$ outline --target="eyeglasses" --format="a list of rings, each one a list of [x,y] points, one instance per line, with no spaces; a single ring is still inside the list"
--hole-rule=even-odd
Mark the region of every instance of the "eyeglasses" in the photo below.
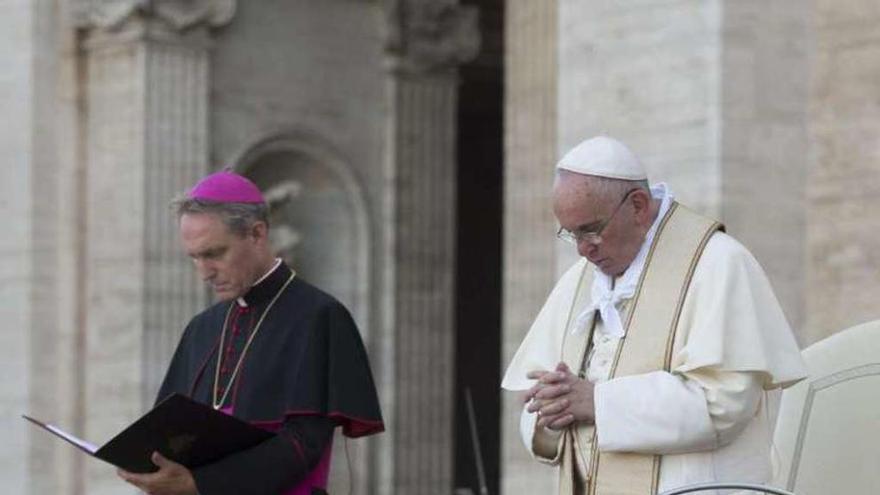
[[[601,232],[608,226],[627,199],[632,193],[641,188],[633,188],[626,192],[621,200],[617,205],[612,213],[607,219],[600,222],[594,227],[590,229],[577,230],[572,232],[560,227],[556,234],[559,239],[575,245],[583,241],[596,245],[602,242]]]

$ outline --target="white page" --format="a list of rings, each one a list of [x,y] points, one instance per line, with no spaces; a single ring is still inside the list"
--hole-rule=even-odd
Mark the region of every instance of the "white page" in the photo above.
[[[98,449],[96,446],[84,440],[78,438],[70,434],[51,424],[46,424],[45,427],[50,431],[88,452],[94,454]]]
[[[56,426],[39,421],[26,415],[22,415],[25,419],[58,436],[90,454],[94,454],[99,448],[88,442],[78,438],[62,430]]]

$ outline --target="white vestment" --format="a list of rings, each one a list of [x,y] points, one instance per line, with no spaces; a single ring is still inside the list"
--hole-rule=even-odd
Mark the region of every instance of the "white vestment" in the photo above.
[[[660,491],[707,481],[764,482],[771,478],[770,443],[773,422],[767,407],[766,391],[796,382],[806,375],[799,349],[767,279],[754,257],[737,241],[721,231],[711,236],[696,266],[677,327],[670,372],[659,371],[607,380],[620,337],[614,332],[607,332],[601,319],[597,320],[587,364],[587,378],[595,383],[596,430],[599,451],[661,454]],[[535,383],[525,377],[530,370],[553,370],[559,361],[565,327],[548,323],[567,311],[586,259],[581,259],[559,280],[507,370],[501,387],[510,390],[526,390]],[[522,410],[521,430],[526,447],[542,461],[553,462],[558,459],[541,459],[532,449],[536,417]],[[629,298],[616,305],[622,315],[627,313]]]

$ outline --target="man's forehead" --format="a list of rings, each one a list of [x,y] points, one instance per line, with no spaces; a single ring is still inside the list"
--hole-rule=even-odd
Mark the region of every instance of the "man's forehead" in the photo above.
[[[189,256],[199,257],[219,254],[230,248],[235,241],[232,237],[211,232],[204,232],[204,233],[188,236],[184,235],[181,240],[183,249]]]
[[[578,179],[563,179],[557,181],[553,191],[554,197],[554,202],[563,205],[570,207],[575,207],[588,211],[602,211],[607,203],[606,199],[594,182],[588,180]]]

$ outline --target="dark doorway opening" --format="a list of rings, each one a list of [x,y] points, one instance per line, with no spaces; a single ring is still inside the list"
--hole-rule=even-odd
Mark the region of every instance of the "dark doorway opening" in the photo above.
[[[481,493],[474,444],[464,392],[470,390],[486,485],[490,494],[499,494],[500,466],[500,401],[501,317],[503,198],[503,38],[504,0],[465,0],[461,3],[479,8],[482,43],[478,57],[461,68],[458,106],[457,147],[458,166],[456,316],[455,441],[454,478],[456,488],[469,489],[475,494]]]

